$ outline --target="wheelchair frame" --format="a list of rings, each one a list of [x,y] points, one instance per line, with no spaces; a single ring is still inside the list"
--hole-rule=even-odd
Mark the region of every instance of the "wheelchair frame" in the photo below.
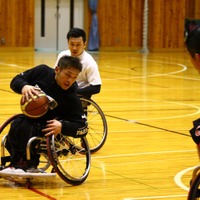
[[[44,157],[45,159],[42,164],[45,166],[40,167],[41,163],[40,162],[39,168],[39,172],[44,173],[52,164],[53,168],[51,172],[56,172],[59,176],[62,179],[66,182],[73,185],[78,185],[84,182],[86,179],[88,177],[91,165],[91,156],[89,147],[87,141],[86,137],[75,138],[63,136],[61,133],[59,136],[54,137],[54,135],[49,137],[34,137],[30,138],[27,144],[26,151],[27,156],[27,160],[30,160],[31,156],[31,146],[34,141],[39,141],[39,147],[38,145],[37,153]],[[10,156],[6,150],[5,146],[7,135],[5,132],[6,127],[10,125],[11,122],[21,114],[18,114],[11,117],[0,126],[0,134],[4,131],[4,136],[1,143],[1,166],[4,168],[9,165],[5,165],[10,162]]]

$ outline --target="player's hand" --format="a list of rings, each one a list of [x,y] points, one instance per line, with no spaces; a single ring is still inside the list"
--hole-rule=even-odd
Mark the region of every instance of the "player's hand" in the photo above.
[[[34,101],[34,95],[37,95],[38,96],[41,90],[39,87],[37,87],[30,85],[25,85],[22,89],[22,102],[25,102],[26,99],[28,101],[31,97]]]
[[[44,132],[46,137],[51,135],[55,135],[55,136],[59,134],[60,132],[61,134],[61,131],[62,125],[60,121],[56,120],[48,120],[47,123],[46,128],[42,129],[42,132]]]

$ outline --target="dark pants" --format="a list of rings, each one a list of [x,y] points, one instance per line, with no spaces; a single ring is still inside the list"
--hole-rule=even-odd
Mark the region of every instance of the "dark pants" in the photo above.
[[[14,119],[11,125],[8,135],[6,143],[6,147],[9,152],[11,156],[11,165],[17,163],[27,161],[26,156],[26,147],[29,139],[34,136],[44,136],[41,132],[42,126],[43,123],[39,122],[39,120],[36,120],[28,118],[21,114],[18,118]],[[35,168],[39,163],[39,154],[37,154],[35,149],[34,148],[34,141],[31,147],[31,161],[29,161],[29,165],[31,165]]]

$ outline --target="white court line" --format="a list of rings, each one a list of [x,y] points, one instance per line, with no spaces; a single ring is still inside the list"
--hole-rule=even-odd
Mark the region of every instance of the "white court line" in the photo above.
[[[173,116],[165,117],[166,116],[161,117],[157,117],[145,118],[138,118],[137,120],[131,119],[128,120],[127,118],[127,120],[128,122],[133,123],[134,123],[141,120],[141,121],[144,120],[151,120],[160,119],[158,120],[165,119],[173,119],[186,117],[196,115],[200,113],[200,107],[198,106],[193,105],[191,104],[187,104],[179,102],[168,101],[152,100],[145,99],[146,103],[157,102],[167,103],[171,104],[175,104],[185,106],[191,107],[197,110],[198,111],[188,114]],[[124,106],[119,106],[122,107]],[[137,100],[136,98],[135,100]],[[144,99],[143,100],[144,102]]]
[[[166,199],[171,198],[182,197],[186,197],[187,195],[188,194],[185,194],[181,195],[175,195],[161,196],[153,196],[145,197],[131,198],[123,198],[123,200],[135,200],[150,199]]]
[[[198,166],[195,166],[188,168],[181,171],[177,173],[175,177],[174,178],[175,183],[181,188],[187,191],[187,192],[189,191],[189,187],[185,186],[181,180],[182,176],[187,172],[195,169]],[[184,194],[180,195],[176,195],[160,196],[150,196],[146,197],[128,198],[123,198],[123,200],[133,200],[148,199],[165,199],[179,197],[185,197],[189,194]]]
[[[182,118],[185,117],[196,115],[200,113],[200,107],[198,106],[193,105],[191,104],[187,104],[179,102],[169,101],[165,101],[150,99],[140,99],[134,98],[133,97],[132,102],[137,101],[146,102],[146,103],[150,102],[148,103],[155,102],[160,102],[164,103],[173,104],[184,106],[190,107],[196,109],[196,112],[191,113],[187,114],[180,115],[174,116],[165,117],[165,116],[156,118],[152,117],[150,118],[138,118],[137,120],[131,119],[127,119],[127,122],[132,123],[140,121],[147,120],[168,119]],[[130,100],[127,98],[119,98],[122,100]],[[109,108],[113,107],[111,106],[113,105],[109,106]],[[124,107],[122,106],[117,106],[120,107]],[[108,98],[106,99],[111,99],[109,98]]]
[[[26,68],[24,67],[19,65],[13,64],[9,64],[1,62],[0,61],[0,65],[5,65],[3,66],[7,65],[6,66],[14,67],[17,68],[15,67],[22,68]]]
[[[120,157],[135,156],[142,155],[159,154],[175,153],[192,152],[196,152],[196,150],[178,150],[174,151],[169,151],[151,152],[145,152],[130,154],[120,154],[116,155],[102,156],[93,156],[93,160],[95,158],[107,158]],[[134,200],[151,199],[164,199],[180,197],[187,197],[188,194],[182,194],[178,195],[171,195],[159,196],[137,197],[123,198],[123,200]],[[189,168],[180,172],[176,175],[174,179],[177,185],[178,185],[182,188],[187,191],[189,190],[181,181],[181,179],[182,175],[188,171],[189,171],[195,168],[196,166]]]
[[[105,158],[122,157],[133,156],[144,155],[159,154],[176,153],[192,152],[196,152],[196,150],[177,150],[175,151],[169,151],[151,152],[145,152],[130,154],[120,154],[116,155],[102,156],[92,156],[94,160],[94,158]],[[151,199],[164,199],[180,197],[185,197],[188,195],[186,194],[181,194],[179,195],[171,195],[159,196],[137,197],[123,198],[123,200],[134,200]],[[179,175],[176,175],[175,182],[178,183],[179,186],[187,191],[188,191],[188,189],[180,180],[182,175],[186,172],[195,168],[197,166],[195,166],[182,171],[177,174]]]
[[[175,183],[181,188],[187,191],[189,191],[189,187],[188,187],[183,184],[181,179],[184,174],[189,171],[193,170],[198,166],[195,166],[188,168],[181,171],[177,173],[175,177],[174,178]]]
[[[174,178],[175,183],[181,188],[187,191],[187,192],[189,191],[189,187],[188,187],[184,185],[181,179],[183,175],[189,171],[193,170],[198,166],[194,166],[189,168],[188,168],[181,171],[177,173],[175,177]],[[134,198],[123,198],[123,200],[135,200],[150,199],[164,199],[168,198],[183,197],[187,196],[188,194],[184,195],[177,195],[161,196],[154,196]]]
[[[19,65],[13,64],[9,64],[1,62],[0,61],[0,65],[5,65],[13,67],[17,67]]]
[[[107,81],[108,80],[127,80],[125,79],[129,80],[134,78],[134,79],[138,78],[137,79],[141,78],[140,79],[142,78],[153,77],[163,76],[167,76],[181,79],[186,80],[199,81],[200,79],[200,78],[195,78],[187,77],[177,76],[169,74],[155,74],[157,75],[153,74],[155,75],[140,76],[135,76],[119,78],[104,78],[103,80]]]
[[[132,77],[128,76],[130,77],[115,78],[114,79],[112,78],[108,78],[103,80],[121,80],[128,79],[145,78],[150,77],[165,76],[175,74],[183,72],[187,70],[187,66],[180,64],[175,64],[182,67],[182,69],[180,70],[175,71],[166,73],[155,73],[151,75],[139,76],[130,76]],[[172,63],[167,63],[170,64],[174,64]],[[123,70],[125,69],[123,68],[122,68]],[[119,67],[118,69],[120,69]]]
[[[195,150],[180,150],[166,151],[150,152],[142,152],[138,153],[126,154],[119,154],[103,156],[92,156],[92,158],[107,158],[122,157],[127,157],[132,156],[145,155],[160,154],[168,154],[179,153],[192,152],[196,152],[196,148]]]
[[[145,58],[140,59],[142,58],[136,58],[131,56],[127,57],[135,60],[144,60],[144,59],[149,62],[152,62],[166,64],[177,65],[181,65],[183,64],[179,64],[175,62],[170,62],[166,61],[156,60]]]
[[[175,74],[183,72],[187,70],[187,66],[184,65],[179,63],[180,64],[168,62],[157,61],[155,60],[148,60],[147,58],[147,61],[158,62],[164,64],[177,65],[182,67],[182,69],[180,70],[175,71],[166,73],[154,73],[153,75],[141,76],[124,77],[122,78],[107,78],[107,79],[105,78],[104,80],[121,80],[135,78],[133,79],[140,78],[152,77],[163,76],[168,76],[177,78],[181,79],[190,80],[194,80],[199,81],[200,79],[198,78],[193,78],[187,77],[177,76],[173,75],[175,76],[172,75]],[[127,70],[123,68],[121,68],[124,70]],[[130,67],[129,70],[131,70]]]

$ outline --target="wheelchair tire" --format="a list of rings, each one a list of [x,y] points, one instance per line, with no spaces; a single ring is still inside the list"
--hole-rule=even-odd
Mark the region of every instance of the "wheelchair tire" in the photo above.
[[[80,99],[82,103],[84,111],[87,117],[88,125],[89,128],[88,133],[86,137],[89,144],[90,149],[91,153],[94,153],[101,149],[105,143],[106,139],[107,139],[108,129],[107,121],[105,116],[102,110],[96,102],[89,98],[85,97],[80,97]]]
[[[17,114],[10,117],[10,118],[3,123],[0,127],[0,134],[3,132],[4,128],[8,125],[16,118],[22,114]]]
[[[66,182],[73,185],[79,185],[85,181],[89,174],[91,163],[91,159],[90,150],[87,141],[85,137],[79,138],[74,139],[70,137],[65,137],[61,134],[60,133],[58,138],[58,136],[54,137],[54,136],[47,137],[47,149],[49,158],[53,167],[56,172],[60,177],[62,179]],[[80,142],[83,146],[82,149],[76,147],[79,146],[80,148]]]
[[[190,188],[188,195],[188,196],[187,200],[200,200],[200,173],[198,173],[191,185]]]
[[[7,135],[9,131],[11,122],[16,118],[22,114],[17,114],[10,117],[10,118],[6,120],[2,125],[1,123],[0,130],[0,134],[3,134],[3,138],[1,142],[1,165],[0,163],[1,168],[2,168],[6,167],[6,163],[10,163],[11,159],[10,155],[6,149],[5,147],[5,143],[7,136]]]

